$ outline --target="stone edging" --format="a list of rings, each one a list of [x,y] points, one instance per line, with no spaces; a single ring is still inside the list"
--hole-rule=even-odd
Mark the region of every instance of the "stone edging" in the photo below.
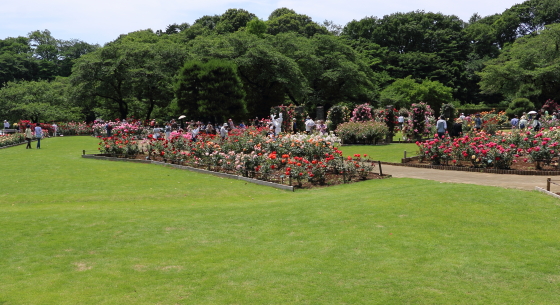
[[[557,194],[552,192],[548,191],[547,190],[540,187],[537,187],[536,185],[535,190],[543,193],[549,195],[558,199],[560,199],[560,195]]]
[[[153,164],[185,170],[188,170],[194,172],[214,175],[219,177],[244,181],[256,184],[290,191],[294,192],[294,187],[286,185],[265,181],[250,178],[229,174],[205,170],[183,165],[171,164],[158,161],[148,160],[131,159],[111,157],[100,155],[82,155],[83,158],[98,159],[102,160],[115,161],[123,161],[136,163]]]
[[[464,171],[469,172],[476,172],[498,174],[504,174],[525,175],[548,176],[556,176],[560,175],[560,171],[556,170],[546,170],[541,171],[531,170],[516,170],[498,169],[476,168],[461,167],[440,165],[420,164],[396,163],[386,162],[382,162],[382,164],[410,167],[431,169],[444,170]]]

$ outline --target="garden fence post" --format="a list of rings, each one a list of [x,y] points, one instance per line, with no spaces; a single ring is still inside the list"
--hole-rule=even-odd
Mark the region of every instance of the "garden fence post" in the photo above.
[[[83,154],[84,156],[86,151],[84,150],[83,150]]]
[[[550,191],[551,178],[547,178],[547,191],[551,192]]]
[[[383,176],[382,170],[381,161],[378,161],[379,170],[380,174],[380,176]]]
[[[404,154],[404,159],[408,158],[407,157],[407,152],[405,149]]]

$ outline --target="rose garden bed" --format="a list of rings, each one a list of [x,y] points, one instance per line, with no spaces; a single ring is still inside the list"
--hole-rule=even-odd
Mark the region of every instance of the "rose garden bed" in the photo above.
[[[374,173],[375,163],[365,155],[354,155],[354,157],[343,157],[341,151],[335,146],[340,140],[333,135],[282,135],[275,139],[266,136],[266,129],[250,128],[245,130],[234,130],[227,139],[223,140],[211,135],[200,134],[193,142],[190,133],[172,133],[171,139],[157,139],[150,135],[145,139],[139,139],[123,130],[119,130],[111,137],[101,138],[99,150],[103,155],[116,156],[141,160],[150,160],[227,174],[303,188],[312,188],[388,177]]]
[[[419,150],[419,157],[403,160],[408,166],[443,168],[451,168],[459,170],[480,171],[499,173],[545,175],[560,175],[559,164],[560,155],[558,149],[560,138],[560,129],[554,127],[536,132],[532,131],[499,132],[492,135],[484,133],[473,133],[457,138],[444,137],[442,140],[437,138],[417,143]]]

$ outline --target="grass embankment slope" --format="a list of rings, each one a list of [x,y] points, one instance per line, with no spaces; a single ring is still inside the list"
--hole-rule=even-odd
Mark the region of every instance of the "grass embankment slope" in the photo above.
[[[87,137],[46,139],[41,150],[25,150],[23,146],[0,150],[0,165],[3,179],[0,192],[0,304],[227,304],[401,304],[406,303],[449,304],[553,304],[560,300],[560,244],[560,208],[556,199],[532,192],[408,179],[385,179],[291,193],[256,185],[151,165],[81,159],[81,149],[96,150],[97,140]]]

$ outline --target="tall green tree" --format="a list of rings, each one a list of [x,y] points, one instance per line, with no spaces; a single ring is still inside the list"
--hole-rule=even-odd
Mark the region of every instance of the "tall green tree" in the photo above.
[[[241,118],[248,113],[243,99],[244,95],[243,86],[237,74],[235,64],[225,60],[214,59],[204,63],[197,61],[188,61],[180,71],[176,86],[176,94],[178,106],[184,111],[188,118],[198,120],[206,120],[211,119],[217,122],[222,122],[229,118]]]
[[[73,100],[69,98],[67,93],[69,86],[68,82],[63,79],[59,79],[52,81],[31,81],[9,82],[5,86],[0,89],[0,114],[4,117],[15,119],[28,119],[34,122],[78,120],[83,118],[80,107],[74,104]]]
[[[190,52],[194,59],[205,62],[215,58],[228,59],[237,65],[237,72],[242,82],[246,95],[245,99],[249,113],[253,116],[268,116],[271,107],[290,102],[297,104],[302,104],[307,92],[307,86],[306,81],[296,62],[275,49],[267,39],[261,39],[257,36],[244,32],[236,32],[230,34],[215,36],[208,36],[193,40],[189,47]]]
[[[272,18],[267,21],[268,34],[275,35],[281,33],[294,32],[307,37],[311,37],[316,34],[329,34],[327,29],[313,21],[312,18],[306,15],[302,14],[293,13],[286,10],[284,10],[271,14]]]
[[[548,99],[560,99],[560,93],[560,58],[560,24],[553,24],[548,26],[537,35],[521,37],[515,41],[511,47],[506,49],[498,58],[488,61],[485,68],[479,74],[481,78],[480,85],[483,91],[489,93],[500,93],[511,99],[518,97],[527,97],[537,106],[542,106],[542,102]]]
[[[465,24],[458,16],[420,11],[405,13],[396,13],[379,18],[375,17],[368,17],[358,21],[354,20],[346,25],[341,35],[352,40],[364,39],[387,50],[382,59],[384,68],[393,79],[405,78],[409,75],[418,80],[427,79],[438,81],[448,87],[454,88],[454,97],[466,100],[468,81],[464,72],[464,66],[469,50],[469,42],[463,30]]]
[[[388,105],[392,105],[398,108],[408,108],[414,103],[425,102],[434,110],[439,111],[442,105],[447,103],[451,103],[453,99],[452,94],[452,88],[447,87],[436,81],[425,80],[419,83],[409,76],[405,78],[396,80],[389,86],[382,91],[380,95],[380,101],[382,106]]]
[[[127,118],[131,113],[137,117],[149,118],[155,107],[165,107],[172,101],[174,76],[184,61],[187,55],[183,46],[166,37],[160,37],[151,31],[141,31],[123,36],[96,51],[87,54],[81,57],[76,61],[71,78],[74,88],[73,92],[76,98],[93,110],[97,107],[105,108],[120,118]],[[95,115],[90,113],[90,117]]]

